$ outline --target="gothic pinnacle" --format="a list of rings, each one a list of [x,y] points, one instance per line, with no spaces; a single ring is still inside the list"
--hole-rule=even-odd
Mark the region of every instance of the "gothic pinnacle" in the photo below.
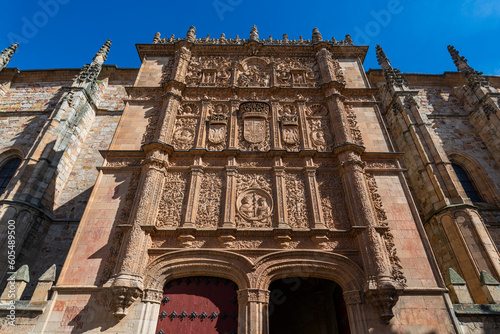
[[[98,62],[102,64],[107,58],[110,48],[111,44],[111,40],[108,39],[96,54],[93,59],[93,62]]]
[[[468,63],[466,57],[460,56],[459,52],[452,46],[450,44],[447,48],[458,71],[462,73],[469,87],[473,89],[479,86],[486,87],[490,85],[489,81],[484,77],[482,72],[475,71]]]
[[[7,66],[16,50],[19,44],[17,43],[13,43],[13,44],[1,52],[0,57],[0,71]]]
[[[252,25],[254,26],[251,28],[250,36],[249,40],[252,41],[259,41],[259,34],[256,25]]]
[[[391,64],[389,60],[381,46],[377,44],[376,49],[376,53],[377,59],[379,64],[382,68],[384,70],[391,68],[392,68]]]
[[[312,42],[313,44],[318,43],[322,41],[323,41],[322,35],[321,34],[318,28],[314,28],[312,34]]]
[[[405,86],[408,86],[408,83],[404,77],[401,73],[399,69],[393,68],[389,60],[381,46],[377,44],[376,49],[376,53],[377,59],[379,64],[382,68],[384,76],[389,85],[393,85],[402,88]]]
[[[196,39],[196,28],[193,26],[191,26],[188,31],[186,35],[186,41],[193,43]]]

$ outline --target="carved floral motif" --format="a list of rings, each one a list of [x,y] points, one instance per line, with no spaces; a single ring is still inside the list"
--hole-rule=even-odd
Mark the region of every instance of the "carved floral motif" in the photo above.
[[[166,176],[164,190],[160,202],[156,225],[160,228],[167,228],[180,226],[182,214],[185,210],[185,200],[187,181],[187,174],[180,172],[169,172]]]
[[[198,205],[198,210],[196,218],[196,226],[202,228],[213,228],[217,227],[221,214],[221,206],[223,190],[223,172],[205,172],[202,177]]]
[[[286,173],[285,176],[286,192],[288,215],[288,220],[290,227],[298,229],[305,229],[309,228],[309,212],[307,204],[307,194],[305,190],[305,179],[302,174],[290,173]]]
[[[318,173],[317,178],[318,186],[320,194],[324,220],[326,225],[330,229],[342,229],[350,227],[348,212],[347,211],[347,205],[345,201],[344,192],[341,178],[338,174],[328,173]]]
[[[357,144],[360,145],[364,145],[364,143],[362,137],[361,132],[359,128],[356,116],[353,109],[350,105],[346,105],[345,109],[348,122],[353,141]]]

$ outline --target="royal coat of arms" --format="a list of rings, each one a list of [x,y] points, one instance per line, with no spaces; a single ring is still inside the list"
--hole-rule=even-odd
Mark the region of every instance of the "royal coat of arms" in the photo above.
[[[266,118],[268,114],[270,109],[268,104],[263,102],[255,102],[251,101],[240,104],[240,111],[242,115],[243,121],[243,136],[246,141],[251,144],[257,144],[263,142],[266,138],[267,133],[267,129]]]

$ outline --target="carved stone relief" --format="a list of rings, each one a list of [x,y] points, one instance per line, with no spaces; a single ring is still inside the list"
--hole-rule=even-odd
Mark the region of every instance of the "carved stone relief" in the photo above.
[[[166,228],[177,227],[181,224],[182,214],[185,210],[185,198],[187,190],[187,173],[179,172],[168,172],[166,176],[164,190],[160,202],[156,225],[160,228]]]
[[[319,69],[314,58],[300,58],[296,57],[290,58],[279,58],[275,59],[276,65],[276,77],[278,86],[285,87],[317,87],[319,76]]]
[[[271,179],[269,175],[257,174],[237,174],[236,181],[237,192],[236,209],[236,218],[237,228],[271,227],[271,222],[273,206],[272,198],[270,194],[272,193],[271,186]]]
[[[127,224],[134,199],[137,192],[138,185],[140,176],[138,172],[130,175],[130,181],[126,195],[122,205],[120,209],[118,220],[118,224]]]
[[[361,132],[359,129],[357,120],[353,109],[351,105],[346,105],[345,110],[346,110],[347,118],[354,143],[358,144],[359,145],[364,145],[364,143],[362,137]]]
[[[208,151],[218,151],[222,150],[226,148],[227,136],[227,130],[228,116],[229,110],[227,106],[223,104],[217,104],[209,109],[208,123],[207,146]]]
[[[222,172],[205,172],[202,177],[198,205],[198,210],[196,218],[196,226],[200,228],[216,228],[219,222],[221,214],[221,207],[224,181]]]
[[[302,174],[290,173],[285,173],[286,194],[288,217],[288,222],[290,227],[298,229],[309,229],[309,212],[307,204],[307,200],[308,196],[305,187],[305,178]]]
[[[268,103],[258,102],[245,102],[240,105],[239,120],[238,118],[239,128],[239,141],[238,145],[241,150],[254,151],[266,151],[270,149],[270,134],[268,117],[270,109]]]
[[[345,199],[341,176],[336,173],[318,173],[316,177],[317,177],[318,186],[320,194],[324,220],[326,225],[330,229],[346,229],[350,227],[349,216],[347,210],[347,205]]]
[[[306,111],[307,115],[307,121],[310,133],[311,141],[313,147],[320,151],[331,151],[334,145],[330,122],[328,118],[328,111],[326,107],[322,105],[318,104],[313,104],[308,107]]]
[[[299,132],[297,110],[295,106],[289,104],[285,104],[279,112],[280,118],[281,133],[281,137],[283,145],[287,150],[292,151],[299,151],[300,147],[300,136]]]
[[[145,113],[148,118],[148,123],[142,138],[141,143],[142,145],[147,144],[153,141],[159,120],[159,109],[155,108]]]
[[[196,104],[192,103],[188,103],[180,106],[178,111],[178,115],[175,124],[175,129],[173,134],[173,138],[172,142],[175,149],[182,150],[187,150],[193,147],[195,142],[197,127],[199,120],[199,108]]]
[[[186,77],[186,86],[211,86],[224,87],[230,85],[231,77],[231,65],[232,61],[231,58],[218,56],[216,57],[192,57],[188,66]]]
[[[386,246],[387,253],[388,253],[392,268],[392,274],[394,279],[401,284],[402,287],[406,286],[406,278],[402,270],[401,262],[398,256],[394,240],[394,236],[388,228],[382,235]],[[378,188],[375,177],[371,174],[367,173],[366,176],[367,183],[369,188],[372,200],[380,226],[388,226],[386,213],[383,206],[381,197],[378,193]]]
[[[162,74],[161,83],[164,83],[169,81],[170,80],[171,80],[173,68],[174,66],[174,57],[169,57],[169,59],[167,63],[162,68]]]
[[[270,77],[268,65],[264,59],[255,57],[245,59],[239,66],[238,82],[238,86],[243,87],[269,87]]]

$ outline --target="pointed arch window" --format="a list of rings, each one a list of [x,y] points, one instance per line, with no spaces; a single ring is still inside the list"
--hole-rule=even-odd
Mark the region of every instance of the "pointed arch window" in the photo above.
[[[4,192],[8,184],[12,178],[16,171],[20,165],[22,160],[19,158],[15,158],[8,160],[0,169],[0,196]]]
[[[459,165],[452,162],[452,166],[464,190],[469,198],[472,202],[483,202],[477,191],[475,186],[465,169]]]

